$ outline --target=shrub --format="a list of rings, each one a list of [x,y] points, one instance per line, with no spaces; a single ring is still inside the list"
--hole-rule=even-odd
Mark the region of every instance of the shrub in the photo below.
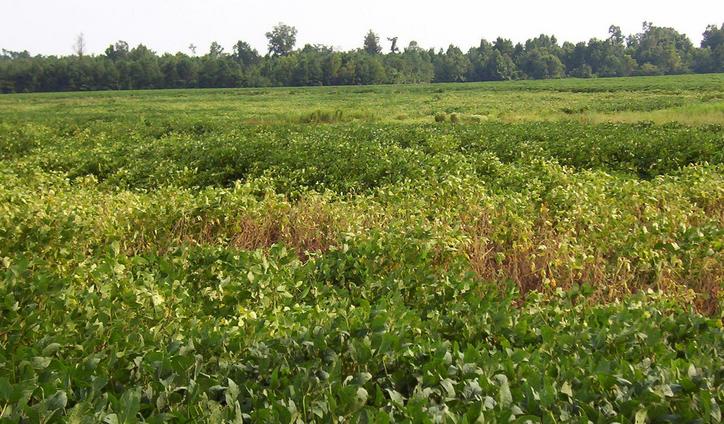
[[[329,123],[342,122],[344,119],[344,115],[341,110],[331,111],[325,111],[317,110],[313,112],[305,115],[300,118],[300,123]]]

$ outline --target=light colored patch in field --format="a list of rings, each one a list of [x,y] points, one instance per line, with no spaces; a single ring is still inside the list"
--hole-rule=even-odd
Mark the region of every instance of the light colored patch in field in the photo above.
[[[583,122],[589,123],[616,122],[631,123],[635,122],[648,121],[660,124],[676,122],[688,125],[704,125],[711,124],[724,125],[724,102],[720,102],[693,104],[681,107],[645,112],[620,112],[607,114],[605,113],[592,113],[582,114],[580,118]]]

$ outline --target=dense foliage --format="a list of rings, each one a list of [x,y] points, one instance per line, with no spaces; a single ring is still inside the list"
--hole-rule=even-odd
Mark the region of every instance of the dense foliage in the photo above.
[[[0,413],[0,422],[543,422],[720,423],[724,394],[724,334],[722,327],[724,264],[724,138],[719,77],[688,76],[579,82],[537,82],[494,85],[391,88],[370,93],[341,92],[354,101],[330,114],[314,108],[338,95],[317,89],[271,90],[15,95],[0,98]],[[664,113],[683,120],[689,107],[712,109],[697,125],[613,122],[622,113]],[[349,118],[361,104],[387,96],[426,110],[402,121],[395,102],[384,104],[385,119]],[[555,120],[506,120],[510,99],[528,95],[528,117],[557,115]],[[591,106],[612,122],[582,122],[559,107]],[[462,102],[454,112],[426,100],[447,95]],[[497,102],[488,115],[471,114],[488,96]]]
[[[482,40],[479,46],[464,52],[452,44],[446,50],[423,49],[414,41],[401,51],[396,47],[397,37],[393,38],[389,54],[383,54],[378,35],[371,31],[365,37],[362,49],[342,53],[324,45],[307,45],[295,51],[296,28],[281,24],[266,34],[269,41],[269,54],[263,57],[246,42],[239,41],[228,54],[216,41],[211,45],[207,54],[199,56],[180,53],[158,55],[142,44],[132,49],[122,40],[110,46],[102,56],[86,56],[80,47],[74,57],[32,56],[27,52],[4,51],[0,58],[0,92],[64,91],[163,88],[355,85],[398,83],[493,81],[519,79],[546,79],[566,77],[599,77],[724,72],[724,26],[707,26],[700,48],[694,47],[688,37],[672,29],[645,23],[641,32],[624,38],[619,27],[611,26],[607,40],[592,39],[588,42],[559,44],[554,36],[543,35],[515,45],[509,40],[498,37],[493,43]]]

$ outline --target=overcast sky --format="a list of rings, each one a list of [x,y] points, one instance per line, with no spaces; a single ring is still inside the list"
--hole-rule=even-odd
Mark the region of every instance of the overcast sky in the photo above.
[[[190,42],[198,46],[198,54],[207,52],[211,41],[217,41],[229,51],[237,40],[247,41],[262,53],[266,52],[265,32],[280,21],[298,27],[298,47],[308,43],[322,43],[346,50],[359,47],[367,30],[374,29],[382,38],[399,36],[399,46],[406,46],[410,40],[416,40],[422,47],[443,47],[453,43],[465,49],[477,45],[482,37],[491,40],[500,35],[518,42],[543,33],[556,35],[560,41],[583,41],[593,37],[605,38],[610,24],[619,25],[625,34],[638,32],[644,19],[660,26],[671,26],[687,34],[697,46],[707,24],[721,24],[724,20],[724,0],[657,1],[613,0],[590,2],[569,0],[465,1],[420,1],[370,0],[355,2],[336,0],[268,0],[264,1],[220,0],[23,0],[0,0],[0,48],[29,51],[33,54],[70,54],[77,33],[85,33],[87,53],[101,53],[112,42],[123,39],[133,46],[141,42],[157,52],[187,52]]]

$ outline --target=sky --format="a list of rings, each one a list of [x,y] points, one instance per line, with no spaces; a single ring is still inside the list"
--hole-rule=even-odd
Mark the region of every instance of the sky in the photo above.
[[[620,25],[624,34],[638,33],[644,20],[659,26],[670,26],[688,35],[697,46],[701,40],[701,34],[709,23],[721,25],[724,20],[724,0],[657,1],[613,0],[591,2],[567,0],[447,1],[368,0],[360,2],[324,0],[277,0],[255,1],[228,0],[124,0],[111,2],[106,0],[0,0],[0,48],[16,51],[27,50],[32,54],[66,55],[73,53],[73,45],[78,34],[83,32],[88,54],[101,54],[109,44],[121,39],[133,46],[142,43],[156,52],[189,52],[188,46],[193,43],[203,55],[212,41],[217,41],[229,52],[237,40],[245,40],[262,53],[266,53],[266,32],[281,21],[298,28],[298,48],[307,43],[327,44],[343,51],[360,47],[365,33],[370,29],[378,33],[387,47],[386,37],[399,36],[398,45],[404,47],[413,39],[426,48],[439,48],[454,44],[466,50],[479,44],[481,38],[493,40],[500,35],[520,43],[542,33],[556,35],[559,41],[585,41],[593,37],[606,38],[610,24]]]

